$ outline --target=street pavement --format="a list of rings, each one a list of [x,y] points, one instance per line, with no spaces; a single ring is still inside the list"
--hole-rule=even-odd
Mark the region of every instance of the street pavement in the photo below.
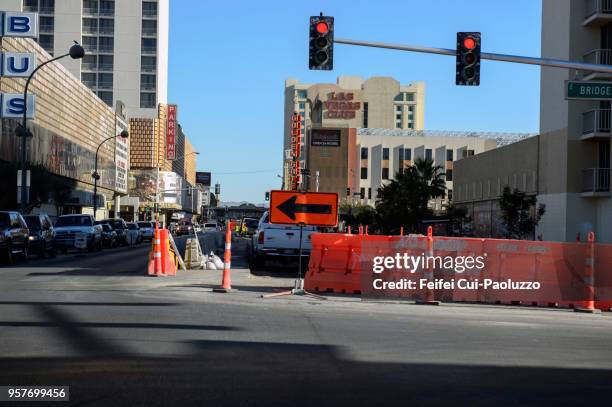
[[[401,303],[361,301],[359,297],[334,295],[324,301],[294,296],[266,299],[260,296],[289,288],[294,282],[289,270],[267,269],[252,275],[246,261],[246,240],[237,238],[233,242],[232,285],[236,290],[227,294],[211,292],[221,281],[221,270],[179,272],[175,277],[146,277],[147,244],[81,255],[73,253],[53,259],[39,260],[0,269],[0,385],[70,385],[71,406],[178,406],[258,405],[265,406],[424,405],[610,405],[612,390],[612,315],[577,314],[570,311],[516,307],[446,304],[436,307]],[[222,253],[222,236],[217,232],[199,236],[204,248]],[[184,237],[176,240],[184,248]]]

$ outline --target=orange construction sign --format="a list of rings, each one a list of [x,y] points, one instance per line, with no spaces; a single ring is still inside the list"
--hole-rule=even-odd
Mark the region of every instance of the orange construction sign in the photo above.
[[[338,221],[338,194],[331,193],[286,191],[276,190],[278,191],[271,191],[270,200],[270,223],[287,224],[300,224],[318,226],[336,226]]]

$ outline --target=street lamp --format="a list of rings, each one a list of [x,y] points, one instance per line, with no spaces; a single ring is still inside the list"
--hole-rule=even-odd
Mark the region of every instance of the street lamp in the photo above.
[[[29,76],[26,82],[23,95],[24,102],[22,123],[16,130],[17,136],[22,136],[21,163],[21,206],[20,204],[21,212],[25,214],[27,197],[27,192],[26,184],[27,180],[26,167],[27,153],[26,155],[27,143],[27,138],[33,134],[27,129],[27,94],[30,82],[36,72],[45,65],[70,55],[71,59],[81,59],[85,56],[85,51],[83,47],[75,41],[74,45],[71,46],[68,53],[53,58],[37,66]]]
[[[93,215],[95,221],[97,210],[97,183],[101,176],[98,173],[98,156],[99,150],[103,144],[109,140],[119,137],[126,139],[130,136],[127,130],[123,130],[120,134],[109,137],[102,141],[98,146],[96,150],[95,159],[95,163],[94,172],[92,173],[92,177],[94,180]]]

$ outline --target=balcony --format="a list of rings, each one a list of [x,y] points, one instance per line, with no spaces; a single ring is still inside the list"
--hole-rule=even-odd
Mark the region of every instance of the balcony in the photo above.
[[[98,32],[98,28],[93,26],[83,26],[82,30],[83,34],[97,34]]]
[[[81,81],[88,87],[91,88],[95,88],[97,85],[95,80],[85,80]]]
[[[611,172],[610,168],[592,168],[583,170],[583,176],[582,197],[610,197],[610,178]]]
[[[98,70],[101,71],[113,71],[113,64],[99,64],[98,66]]]
[[[112,45],[100,45],[98,50],[100,54],[101,53],[108,53],[112,54],[114,51],[114,49]]]
[[[140,90],[142,91],[146,91],[153,92],[156,90],[156,86],[155,84],[141,83]]]
[[[40,24],[40,32],[43,33],[53,33],[54,29],[54,24]]]
[[[606,24],[612,20],[612,0],[586,0],[586,9],[585,18],[583,22],[583,26],[598,27]]]
[[[98,82],[97,87],[97,89],[102,90],[112,90],[113,88],[113,84],[112,82],[108,82],[102,81],[103,82]]]
[[[82,44],[82,45],[85,50],[87,54],[96,53],[97,51],[97,44]]]
[[[611,138],[611,110],[592,110],[583,113],[583,129],[582,131],[581,140],[603,140]]]
[[[100,27],[99,32],[102,35],[114,35],[114,27]]]
[[[156,19],[158,14],[156,8],[155,10],[143,9],[142,12],[142,17],[145,18],[152,18]]]
[[[142,36],[146,37],[155,36],[157,35],[157,29],[155,28],[144,28],[143,26],[142,31]]]
[[[583,56],[583,61],[587,63],[603,65],[612,65],[612,49],[597,49],[591,51]],[[583,80],[608,80],[612,79],[612,74],[608,73],[604,73],[588,71],[585,70]]]
[[[97,70],[97,64],[95,63],[89,63],[83,62],[81,66],[83,70],[93,71]]]
[[[115,10],[113,9],[105,8],[101,8],[99,11],[99,15],[102,17],[114,17],[115,13]]]
[[[155,73],[156,71],[156,66],[154,65],[142,65],[141,68],[141,72],[151,73]]]
[[[96,8],[83,8],[83,15],[86,16],[98,16],[98,9]]]
[[[141,49],[141,53],[144,55],[156,55],[156,47],[150,47],[142,46]]]

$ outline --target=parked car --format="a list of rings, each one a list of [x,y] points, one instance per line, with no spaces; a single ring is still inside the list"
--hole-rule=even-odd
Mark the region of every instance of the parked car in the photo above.
[[[176,234],[178,236],[183,235],[187,235],[193,233],[193,226],[190,220],[183,220],[178,223]]]
[[[198,233],[202,231],[202,228],[200,224],[196,223],[194,224],[193,225],[193,229],[195,233]]]
[[[101,225],[103,229],[102,232],[102,238],[104,246],[108,247],[109,248],[113,248],[117,246],[118,245],[117,234],[110,224],[106,223],[101,224]]]
[[[128,232],[127,238],[128,244],[139,244],[142,242],[143,238],[141,231],[137,223],[135,222],[131,222],[127,223],[127,234]],[[130,237],[133,235],[135,237]]]
[[[150,241],[153,240],[155,227],[153,222],[147,221],[140,221],[142,222],[137,222],[139,228],[143,239]]]
[[[263,267],[266,260],[274,259],[286,263],[298,258],[299,254],[300,237],[300,231],[299,227],[294,225],[274,224],[269,223],[269,213],[265,212],[258,224],[257,230],[252,237],[249,253],[249,258],[251,266],[257,269]],[[310,256],[311,247],[311,234],[316,232],[316,228],[312,226],[304,226],[302,232],[302,256],[306,258]]]
[[[203,224],[203,230],[204,232],[211,231],[216,231],[218,230],[218,226],[216,222],[208,222]]]
[[[29,230],[28,249],[30,253],[35,252],[38,256],[42,258],[46,255],[50,257],[56,257],[56,244],[55,240],[56,236],[52,221],[47,214],[38,214],[36,215],[27,215],[23,216]]]
[[[69,248],[75,247],[75,239],[78,234],[86,234],[86,247],[89,251],[102,250],[103,246],[102,239],[102,225],[96,225],[92,215],[84,214],[75,214],[73,215],[63,215],[58,218],[55,225],[56,239],[56,245],[63,253],[67,252]]]
[[[29,239],[29,231],[25,221],[19,212],[11,211],[0,211],[0,254],[6,263],[12,263],[16,255],[19,255],[23,260],[27,260]]]
[[[106,223],[110,225],[115,231],[117,235],[117,240],[118,244],[126,245],[128,244],[127,239],[127,225],[124,219],[116,218],[112,219],[105,219],[99,222],[102,223]]]

